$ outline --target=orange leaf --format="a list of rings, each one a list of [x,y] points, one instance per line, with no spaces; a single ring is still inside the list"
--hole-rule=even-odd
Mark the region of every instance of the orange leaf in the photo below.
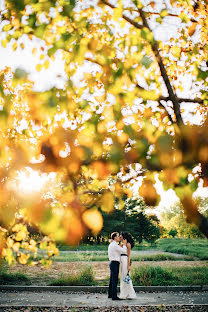
[[[193,36],[196,30],[197,23],[191,23],[193,24],[189,27],[188,32],[189,36]]]

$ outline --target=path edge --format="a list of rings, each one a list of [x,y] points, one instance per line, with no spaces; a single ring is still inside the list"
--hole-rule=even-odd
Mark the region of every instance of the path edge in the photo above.
[[[71,292],[98,293],[106,293],[108,290],[108,286],[42,286],[36,285],[32,286],[28,285],[23,286],[21,285],[0,285],[0,291],[29,291],[34,292],[55,291],[67,291]],[[194,286],[134,286],[135,291],[138,292],[162,292],[171,291],[175,292],[186,291],[208,291],[208,285],[198,285]],[[119,292],[119,287],[118,290]]]

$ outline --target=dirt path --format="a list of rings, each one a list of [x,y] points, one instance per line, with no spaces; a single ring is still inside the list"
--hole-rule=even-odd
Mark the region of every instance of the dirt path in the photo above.
[[[38,277],[39,278],[45,278],[46,276],[50,276],[50,278],[56,278],[61,275],[65,275],[78,272],[82,266],[87,265],[91,265],[95,274],[95,279],[99,280],[103,279],[109,276],[109,263],[104,261],[100,262],[95,261],[89,262],[83,262],[54,262],[49,269],[44,267],[34,266],[30,267],[28,266],[24,266],[19,264],[9,267],[9,272],[20,272],[26,274],[30,277],[34,278]],[[208,266],[208,262],[206,261],[149,261],[133,261],[132,268],[139,265],[142,266],[146,265],[161,266],[168,266],[185,267]]]

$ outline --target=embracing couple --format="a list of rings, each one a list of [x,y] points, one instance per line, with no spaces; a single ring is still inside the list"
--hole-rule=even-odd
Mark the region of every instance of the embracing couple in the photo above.
[[[134,246],[134,241],[131,235],[127,233],[121,233],[121,235],[117,232],[111,233],[111,242],[108,248],[108,255],[110,263],[110,279],[108,293],[108,297],[113,300],[130,299],[136,299],[136,294],[133,287],[132,281],[129,274],[130,268],[130,256],[131,250]],[[120,297],[117,296],[117,288],[119,272],[119,266],[120,268]],[[120,241],[122,243],[119,245]]]

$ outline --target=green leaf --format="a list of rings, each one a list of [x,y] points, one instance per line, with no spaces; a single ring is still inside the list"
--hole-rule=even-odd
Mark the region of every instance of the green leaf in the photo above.
[[[10,2],[12,5],[16,10],[20,10],[20,11],[24,10],[25,6],[24,0],[11,0]]]
[[[28,74],[27,73],[24,69],[18,68],[15,70],[14,77],[14,78],[19,79],[26,79]]]
[[[47,102],[48,106],[48,107],[53,108],[55,108],[57,105],[55,98],[52,96],[48,99],[48,104]]]
[[[193,180],[192,182],[191,180],[190,187],[193,192],[195,192],[196,191],[198,187],[198,183],[197,180]]]
[[[206,71],[201,70],[198,66],[198,73],[197,78],[200,80],[205,80],[208,76],[208,70]]]
[[[149,42],[152,43],[154,42],[154,37],[152,32],[146,27],[145,27],[141,30],[141,34],[142,38],[143,38]]]
[[[125,125],[124,128],[124,132],[128,134],[131,139],[135,139],[135,134],[134,130],[133,130],[131,125]]]
[[[28,26],[32,28],[36,27],[35,26],[36,20],[36,13],[32,13],[34,14],[29,15],[28,22]]]
[[[37,37],[42,39],[44,35],[47,25],[48,24],[42,24],[41,26],[37,27],[35,31],[34,32],[35,36],[37,36]]]
[[[54,53],[55,55],[55,51],[56,52],[58,48],[54,46],[48,50],[48,56],[51,57]]]
[[[152,60],[146,56],[143,56],[142,60],[141,58],[141,63],[144,67],[145,65],[145,68],[149,68],[152,62]]]

